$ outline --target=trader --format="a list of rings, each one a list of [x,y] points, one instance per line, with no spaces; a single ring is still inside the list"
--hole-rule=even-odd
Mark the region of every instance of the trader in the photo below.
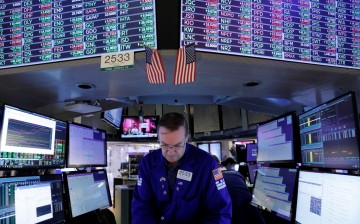
[[[134,224],[141,223],[145,223],[149,224],[156,223],[214,223],[229,224],[231,221],[231,201],[221,172],[218,165],[210,155],[202,150],[187,143],[188,137],[188,125],[184,116],[178,113],[169,113],[164,115],[159,122],[158,127],[158,132],[161,149],[147,155],[143,158],[140,164],[137,185],[134,191],[132,206],[132,216]]]

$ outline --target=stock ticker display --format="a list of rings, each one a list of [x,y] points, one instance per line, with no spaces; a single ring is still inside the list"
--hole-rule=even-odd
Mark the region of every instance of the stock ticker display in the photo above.
[[[360,68],[360,0],[200,0],[182,0],[181,13],[181,46],[192,42],[196,42],[196,50],[201,51],[276,59],[351,68]]]
[[[128,51],[138,51],[144,49],[143,44],[156,48],[155,0],[32,0],[0,0],[0,68],[34,64],[95,56],[105,53]]]

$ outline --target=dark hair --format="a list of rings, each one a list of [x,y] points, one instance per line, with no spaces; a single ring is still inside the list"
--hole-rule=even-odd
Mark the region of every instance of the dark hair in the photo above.
[[[228,158],[225,160],[221,162],[221,165],[225,166],[237,164],[237,163],[234,159],[229,157],[230,158]]]
[[[211,155],[215,160],[217,163],[221,163],[220,162],[219,158],[215,155]]]
[[[171,131],[175,131],[179,129],[182,126],[186,127],[185,128],[185,134],[187,137],[188,133],[188,124],[186,119],[182,114],[174,112],[169,112],[171,113],[167,113],[162,116],[158,124],[158,131],[160,127],[164,127],[169,130]]]

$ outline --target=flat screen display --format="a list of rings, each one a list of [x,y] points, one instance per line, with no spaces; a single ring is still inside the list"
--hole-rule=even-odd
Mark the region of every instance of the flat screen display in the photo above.
[[[348,93],[325,103],[302,114],[299,117],[302,165],[306,166],[332,168],[358,169],[360,167],[359,152],[359,125],[356,101],[354,93]]]
[[[247,154],[247,162],[255,162],[257,158],[257,144],[255,143],[251,144],[247,144],[246,146]]]
[[[146,116],[142,117],[138,116],[126,116],[128,117],[123,117],[122,121],[121,132],[121,138],[131,138],[136,139],[146,138],[155,139],[158,137],[157,132],[157,126],[159,118],[158,116]]]
[[[82,172],[82,173],[77,172],[71,173],[65,175],[66,179],[67,190],[69,195],[71,215],[73,218],[89,212],[95,211],[95,210],[109,207],[112,205],[109,188],[106,171],[104,170],[95,170],[87,173]]]
[[[108,123],[114,127],[118,129],[120,128],[122,113],[122,108],[118,108],[116,109],[110,110],[103,112],[101,116],[103,120],[104,120]]]
[[[248,165],[249,179],[250,183],[253,184],[254,184],[255,180],[256,173],[258,165],[256,164],[248,164],[247,167]]]
[[[0,215],[0,223],[38,223],[43,224],[64,223],[65,221],[63,199],[62,195],[63,191],[62,179],[62,175],[46,175],[44,176],[9,177],[4,178],[0,178],[0,192],[1,196]]]
[[[202,51],[281,60],[360,69],[359,47],[360,43],[360,17],[358,13],[358,2],[342,0],[319,0],[315,1],[299,0],[264,0],[248,1],[244,0],[236,1],[228,0],[210,1],[192,0],[181,0],[181,31],[180,40],[182,46],[195,42],[197,51]]]
[[[290,168],[258,167],[257,172],[253,194],[253,198],[252,203],[261,207],[264,207],[269,210],[276,213],[276,215],[280,217],[289,221],[293,220],[293,216],[292,203],[294,198],[296,177],[297,177],[297,170]]]
[[[0,153],[0,168],[61,168],[65,167],[66,138],[67,132],[67,123],[59,120],[21,109],[7,105],[4,106],[1,134]]]
[[[68,167],[83,167],[94,166],[92,167],[101,166],[107,166],[107,153],[106,132],[102,130],[96,129],[91,128],[86,126],[70,123],[69,126],[69,146],[68,163]]]
[[[97,0],[92,1],[80,0],[14,0],[10,1],[0,0],[0,68],[4,68],[83,58],[97,56],[101,54],[128,51],[135,51],[144,50],[143,44],[156,48],[156,31],[155,0],[129,1],[105,0],[101,1]],[[121,60],[120,56],[115,59]],[[114,59],[109,57],[109,61]]]
[[[359,209],[360,211],[360,176],[355,176],[339,174],[324,173],[320,173],[304,171],[300,171],[299,178],[296,212],[296,223],[301,224],[326,223],[339,223],[354,224],[359,223],[360,217]]]
[[[294,159],[294,147],[296,144],[294,143],[295,139],[295,132],[294,128],[297,127],[295,114],[291,113],[276,118],[263,124],[258,126],[257,131],[257,144],[258,150],[257,161],[264,162],[270,162],[293,161]]]

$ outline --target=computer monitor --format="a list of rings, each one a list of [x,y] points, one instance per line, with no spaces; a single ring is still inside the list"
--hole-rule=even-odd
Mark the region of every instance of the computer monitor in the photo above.
[[[119,129],[121,124],[122,112],[122,108],[118,108],[116,109],[108,110],[102,113],[101,115],[101,119],[102,119],[117,129]]]
[[[0,210],[0,223],[39,223],[43,224],[64,223],[65,221],[63,201],[62,192],[63,194],[62,175],[46,175],[44,176],[35,176],[13,177],[0,178],[0,189],[1,201]]]
[[[66,147],[67,123],[63,121],[58,120],[42,115],[18,108],[13,106],[5,105],[4,107],[1,133],[0,154],[0,168],[8,168],[12,169],[23,168],[61,168],[65,167],[66,163],[65,159]]]
[[[282,162],[293,162],[295,159],[294,148],[298,145],[296,136],[297,120],[295,113],[289,113],[271,120],[258,126],[257,131],[257,145],[258,149],[257,162],[268,162],[270,163],[275,162],[277,163]]]
[[[255,180],[256,173],[258,165],[256,164],[248,164],[247,167],[248,165],[249,180],[251,184],[254,184]]]
[[[247,162],[255,162],[257,158],[257,144],[255,143],[251,143],[253,144],[248,144],[246,145],[247,155]]]
[[[159,118],[159,116],[143,116],[145,117],[137,116],[127,116],[125,117],[123,116],[120,132],[121,132],[121,138],[128,139],[157,139],[158,135],[157,134],[157,126]]]
[[[299,121],[301,145],[301,151],[302,165],[312,167],[336,168],[351,169],[360,169],[359,150],[359,123],[356,100],[354,92],[350,92],[318,106],[299,115]]]
[[[106,170],[94,170],[90,172],[76,172],[65,174],[65,178],[66,188],[68,195],[70,203],[70,215],[74,218],[87,213],[112,206],[109,187],[107,177]]]
[[[340,174],[327,173],[304,171],[300,171],[299,177],[297,202],[296,211],[296,223],[301,224],[326,223],[342,223],[351,224],[359,223],[360,217],[360,176],[356,176]]]
[[[69,144],[68,163],[67,167],[102,167],[107,166],[107,150],[106,133],[104,130],[96,129],[87,126],[71,123],[69,125]]]
[[[297,175],[297,169],[289,168],[262,167],[258,167],[257,171],[253,193],[253,198],[252,203],[260,208],[264,208],[273,212],[277,216],[289,221],[293,220],[293,202],[295,190],[295,186]]]

